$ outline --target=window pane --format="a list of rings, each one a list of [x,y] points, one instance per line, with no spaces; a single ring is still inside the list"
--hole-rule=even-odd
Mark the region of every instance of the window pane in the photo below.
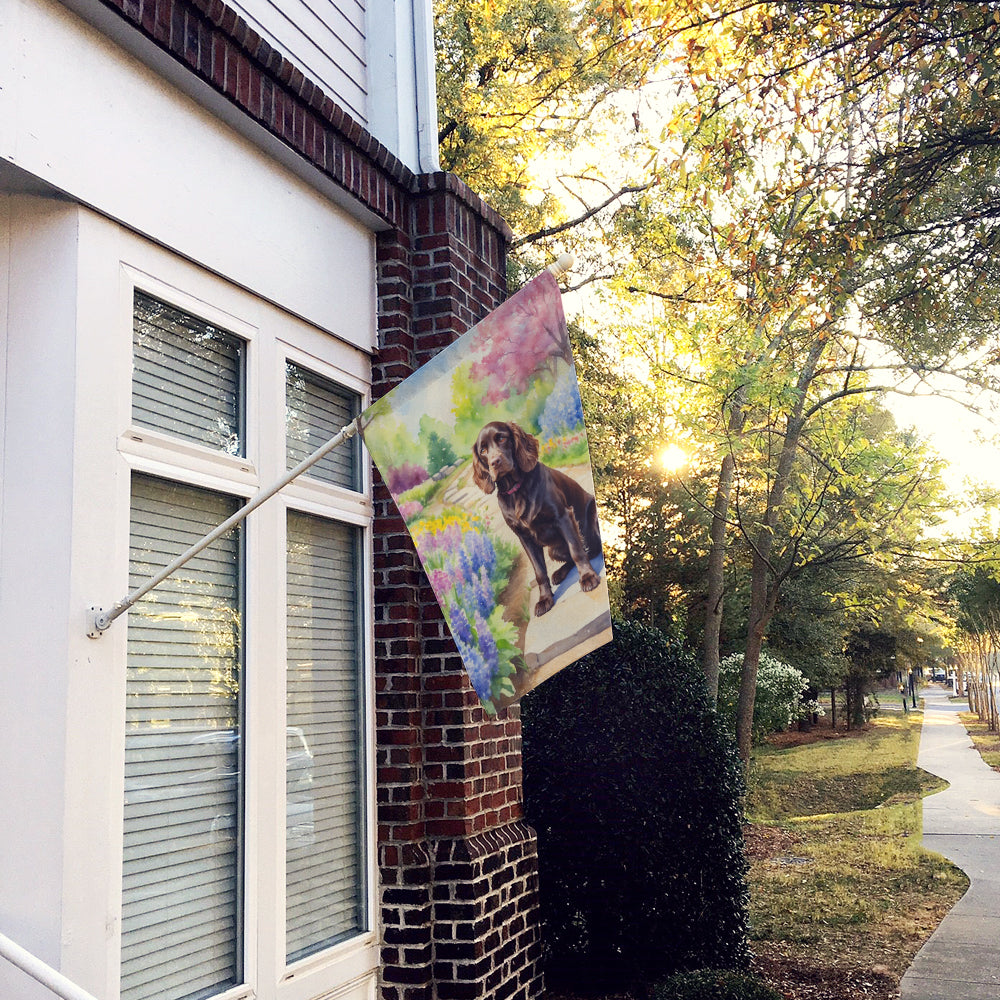
[[[364,839],[362,664],[360,634],[359,529],[292,511],[288,515],[287,810],[286,887],[286,951],[289,962],[365,929]]]
[[[243,342],[238,338],[136,290],[134,300],[134,321],[133,420],[137,424],[159,430],[234,455],[243,455]]]
[[[126,740],[122,940],[122,1000],[176,1000],[206,996],[242,980],[241,938],[242,826],[240,532],[236,529],[201,552],[129,611],[126,692]],[[233,498],[137,474],[133,477],[130,587],[139,585],[231,514],[239,505]]]
[[[360,413],[360,395],[292,363],[286,365],[286,418],[287,468],[292,468],[331,438]],[[323,481],[355,491],[360,490],[360,438],[354,438],[328,454],[311,468],[307,474]]]

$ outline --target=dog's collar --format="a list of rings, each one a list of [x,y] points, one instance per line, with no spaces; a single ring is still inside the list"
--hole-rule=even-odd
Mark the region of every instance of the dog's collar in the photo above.
[[[505,495],[509,495],[513,494],[519,490],[522,484],[521,481],[515,481],[513,485],[507,490],[500,490]]]

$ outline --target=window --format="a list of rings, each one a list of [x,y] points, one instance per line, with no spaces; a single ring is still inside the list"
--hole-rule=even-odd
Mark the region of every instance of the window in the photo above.
[[[287,466],[290,470],[333,436],[360,413],[360,399],[358,395],[292,362],[286,362],[286,420]],[[309,470],[309,476],[352,490],[360,490],[360,438],[355,438],[346,445],[329,453]]]
[[[187,315],[137,290],[135,294],[133,333],[134,339],[133,420],[137,424],[159,430],[236,455],[243,455],[244,419],[243,365],[244,344],[233,335]]]
[[[242,624],[240,533],[238,529],[219,539],[151,593],[129,614],[126,691],[125,840],[123,870],[123,911],[122,1000],[207,995],[241,980],[242,792],[241,736]],[[131,585],[138,586],[233,513],[238,504],[231,498],[188,486],[137,474],[132,480]]]
[[[130,610],[127,641],[125,786],[121,974],[121,1000],[192,1000],[226,994],[280,998],[285,979],[301,990],[301,975],[282,972],[305,959],[324,992],[339,984],[333,972],[322,979],[324,954],[332,965],[371,929],[371,785],[366,576],[369,516],[359,449],[354,441],[333,453],[185,565]],[[362,398],[354,375],[339,381],[333,365],[282,340],[171,295],[135,288],[133,309],[132,449],[130,585],[135,588],[232,514],[251,496],[329,438],[361,411]],[[347,348],[312,334],[307,346],[344,352]],[[269,780],[278,766],[284,771],[281,787]],[[272,447],[281,431],[284,448]]]
[[[292,962],[365,928],[363,832],[364,806],[361,790],[363,705],[359,666],[362,645],[354,599],[358,586],[359,529],[289,510],[287,586],[288,615],[287,714],[289,753],[301,754],[309,764],[287,768],[287,810],[290,834],[286,842],[287,959]]]

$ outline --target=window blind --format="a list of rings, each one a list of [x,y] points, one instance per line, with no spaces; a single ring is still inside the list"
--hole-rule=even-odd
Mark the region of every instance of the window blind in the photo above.
[[[133,343],[133,386],[132,407],[134,423],[171,434],[234,455],[244,455],[243,410],[243,342],[232,334],[206,323],[136,290],[134,297]]]
[[[360,639],[359,564],[360,530],[354,527],[289,510],[287,518],[287,737],[289,752],[287,772],[286,913],[286,960],[301,958],[365,929],[364,789],[362,647]],[[301,756],[296,767],[293,751]]]
[[[242,905],[241,586],[239,529],[216,541],[133,607],[129,614],[126,689],[126,738],[121,1000],[175,1000],[204,997],[241,980]],[[136,473],[132,485],[130,585],[136,586],[237,509],[236,499]]]
[[[287,468],[292,468],[331,438],[360,413],[360,395],[288,361],[286,365],[286,418]],[[328,483],[356,491],[361,490],[360,467],[360,438],[355,438],[345,446],[335,449],[313,466],[307,474]]]

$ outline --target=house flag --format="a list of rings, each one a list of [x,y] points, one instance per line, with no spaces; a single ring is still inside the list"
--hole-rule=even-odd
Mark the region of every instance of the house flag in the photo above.
[[[612,639],[608,591],[597,518],[592,469],[576,374],[556,278],[546,270],[365,412],[359,420],[362,436],[404,519],[437,600],[441,606],[476,693],[490,715],[510,705],[549,676]]]

